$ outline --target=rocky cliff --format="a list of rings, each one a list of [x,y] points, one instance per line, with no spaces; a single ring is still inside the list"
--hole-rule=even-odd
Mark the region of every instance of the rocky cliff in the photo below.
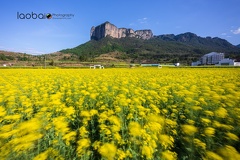
[[[97,40],[99,40],[107,36],[110,36],[114,38],[131,37],[133,37],[143,39],[149,39],[153,37],[153,34],[151,30],[138,30],[134,31],[133,29],[122,28],[118,28],[114,25],[109,22],[106,22],[102,24],[95,27],[94,26],[91,28],[90,35],[92,41],[92,39]]]

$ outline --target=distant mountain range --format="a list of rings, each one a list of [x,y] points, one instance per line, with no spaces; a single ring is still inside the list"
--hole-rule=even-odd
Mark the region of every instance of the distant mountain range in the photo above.
[[[225,53],[225,56],[240,61],[240,44],[236,46],[233,45],[224,39],[216,37],[201,37],[193,33],[189,32],[177,35],[171,34],[167,34],[154,36],[150,29],[138,30],[135,31],[130,28],[118,28],[109,22],[106,22],[95,27],[92,27],[90,31],[90,41],[73,48],[68,49],[64,49],[56,53],[48,55],[48,58],[57,61],[96,61],[109,62],[113,61],[118,62],[122,61],[134,63],[174,63],[178,62],[188,64],[199,59],[201,56],[210,52],[221,52]],[[0,60],[5,61],[11,60],[26,61],[37,60],[41,61],[45,57],[39,56],[29,56],[31,55],[17,53],[15,55],[9,52],[0,52]]]
[[[224,39],[223,39],[216,37],[213,38],[209,37],[204,38],[196,35],[196,34],[188,32],[186,33],[185,33],[177,35],[172,34],[155,36],[155,38],[157,38],[161,39],[165,41],[172,42],[179,42],[198,48],[200,48],[208,50],[213,50],[221,52],[239,52],[238,48],[230,43]]]
[[[224,39],[216,37],[213,38],[209,37],[204,38],[199,36],[193,33],[187,32],[179,35],[169,34],[154,36],[148,40],[139,38],[130,37],[114,38],[110,36],[103,37],[99,40],[91,40],[85,43],[74,48],[62,50],[59,52],[66,53],[71,53],[79,56],[80,61],[93,61],[102,54],[117,52],[119,53],[117,57],[113,57],[122,60],[127,60],[133,62],[142,63],[146,62],[157,63],[171,63],[180,62],[190,64],[191,62],[196,60],[205,54],[213,51],[218,52],[224,52],[227,57],[234,58],[240,61],[240,48],[233,45]]]

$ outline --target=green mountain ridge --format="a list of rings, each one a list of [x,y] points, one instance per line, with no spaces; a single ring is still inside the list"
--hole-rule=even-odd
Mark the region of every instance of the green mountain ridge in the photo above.
[[[74,54],[78,56],[80,61],[89,61],[93,60],[98,57],[102,54],[113,52],[121,52],[122,54],[118,58],[120,59],[131,60],[131,62],[135,62],[142,63],[140,62],[165,63],[169,63],[182,62],[188,64],[196,60],[205,54],[213,51],[218,52],[222,52],[226,54],[226,57],[234,58],[238,60],[240,59],[240,48],[233,45],[224,39],[216,37],[213,38],[209,37],[204,38],[197,35],[193,33],[189,32],[177,35],[170,34],[155,36],[148,40],[144,40],[130,37],[120,38],[119,39],[108,36],[100,40],[91,40],[74,48],[62,50],[59,52],[66,53],[70,53]]]

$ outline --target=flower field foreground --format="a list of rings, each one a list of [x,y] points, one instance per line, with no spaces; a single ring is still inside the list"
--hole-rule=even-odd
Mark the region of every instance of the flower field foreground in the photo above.
[[[18,160],[22,159],[37,160],[52,159],[67,160],[80,159],[84,160],[93,159],[104,159],[108,160],[119,159],[140,159],[169,160],[180,159],[235,160],[240,159],[240,69],[234,68],[189,69],[179,68],[138,68],[134,69],[79,70],[75,69],[36,70],[26,69],[0,70],[0,159]]]

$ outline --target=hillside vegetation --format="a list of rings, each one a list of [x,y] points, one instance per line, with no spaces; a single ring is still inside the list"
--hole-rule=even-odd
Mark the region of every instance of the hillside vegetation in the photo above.
[[[136,63],[147,62],[158,62],[165,63],[163,62],[171,63],[180,62],[188,64],[196,60],[200,57],[205,54],[213,51],[218,52],[222,52],[226,53],[226,57],[240,59],[240,48],[233,45],[224,39],[207,37],[206,38],[200,37],[195,34],[191,33],[184,33],[176,36],[172,34],[155,36],[149,40],[144,40],[130,37],[117,39],[109,36],[102,39],[98,41],[94,40],[91,40],[85,43],[74,48],[62,50],[59,52],[66,53],[71,53],[77,55],[80,61],[94,61],[94,59],[102,54],[113,52],[121,52],[120,56],[114,57],[123,60],[129,60]]]

